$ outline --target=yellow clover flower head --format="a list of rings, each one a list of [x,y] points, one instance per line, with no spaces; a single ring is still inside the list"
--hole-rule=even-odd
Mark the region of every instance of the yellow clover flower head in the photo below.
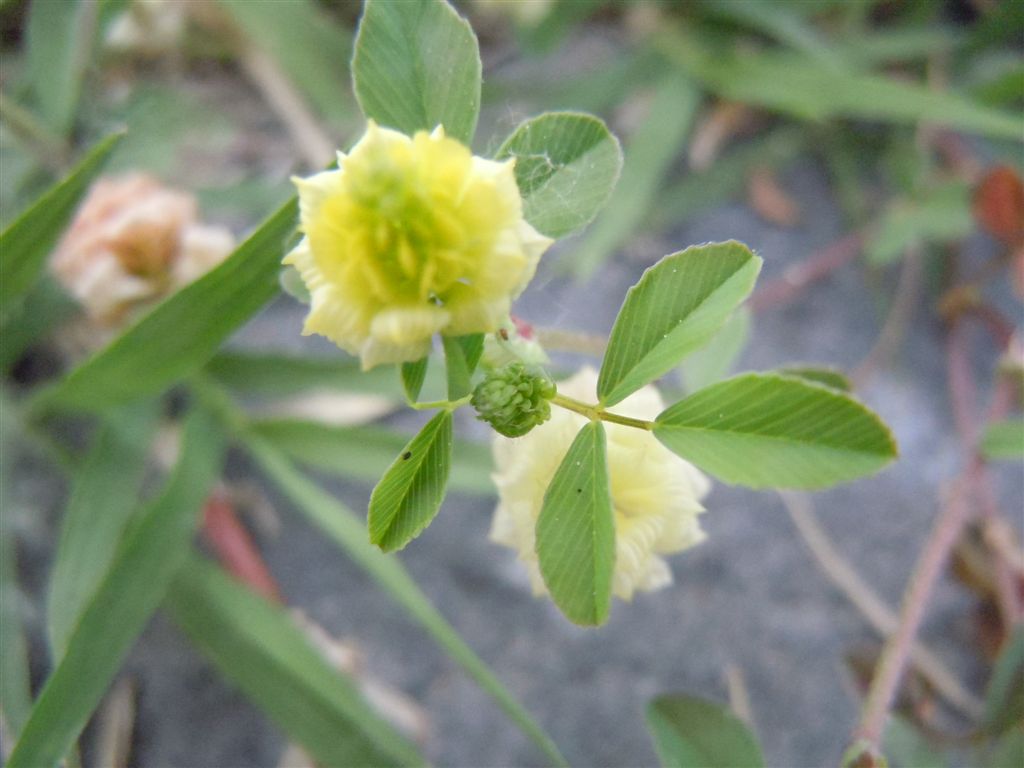
[[[607,456],[616,534],[616,558],[613,576],[613,595],[629,601],[636,590],[653,591],[672,583],[671,571],[663,556],[692,547],[705,539],[698,517],[704,510],[701,501],[710,489],[710,482],[699,470],[664,447],[650,432],[606,422]],[[499,502],[492,523],[491,540],[514,549],[527,567],[535,595],[547,594],[535,553],[535,528],[547,487],[579,430],[587,423],[584,416],[555,407],[549,420],[518,439],[496,437],[493,446]],[[659,393],[653,386],[646,386],[616,405],[615,411],[635,418],[652,419],[665,408]],[[568,380],[558,384],[559,393],[590,402],[596,401],[597,372],[587,367]]]
[[[444,135],[443,127],[410,136],[369,123],[366,133],[347,156],[339,152],[337,169],[294,180],[299,192],[302,240],[283,262],[296,267],[312,297],[303,334],[320,334],[361,359],[364,371],[380,364],[414,361],[428,354],[434,332],[453,335],[496,331],[508,318],[511,303],[533,276],[540,256],[552,243],[524,220],[512,160],[499,162],[473,156],[467,147]]]

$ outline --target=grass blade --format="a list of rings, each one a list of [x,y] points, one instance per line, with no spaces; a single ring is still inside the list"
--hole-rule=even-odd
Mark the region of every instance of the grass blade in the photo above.
[[[29,289],[38,278],[54,245],[60,236],[84,193],[103,167],[111,153],[123,137],[124,133],[116,133],[99,142],[63,180],[52,187],[0,234],[0,304],[7,312],[11,301]],[[36,4],[43,6],[58,4],[44,2]]]
[[[433,637],[436,642],[497,702],[510,718],[543,752],[553,765],[566,766],[566,762],[553,742],[453,628],[433,606],[394,556],[385,555],[368,542],[364,525],[353,513],[298,472],[283,455],[271,445],[251,434],[243,434],[242,439],[247,449],[268,476],[293,503],[333,540]]]
[[[223,449],[222,436],[202,411],[192,412],[186,424],[181,457],[162,494],[144,510],[121,543],[110,567],[71,633],[65,653],[46,682],[8,762],[8,768],[39,768],[56,765],[73,745],[147,620],[159,605],[177,570],[185,562],[205,494],[219,471]]]
[[[224,262],[162,303],[102,350],[76,368],[53,388],[42,394],[40,405],[95,411],[160,392],[197,369],[210,358],[229,335],[279,291],[277,276],[287,237],[294,229],[297,207],[294,197],[269,218]]]
[[[226,678],[233,682],[294,740],[302,746],[318,764],[326,766],[359,765],[392,766],[425,764],[415,748],[365,702],[356,685],[330,665],[283,610],[274,606],[198,556],[193,556],[174,582],[166,605],[177,623]]]
[[[110,415],[101,427],[90,452],[75,476],[63,521],[51,581],[48,607],[48,624],[50,643],[54,658],[60,658],[66,649],[67,642],[82,612],[115,555],[119,542],[132,515],[136,510],[150,443],[156,427],[158,412],[156,402],[144,402]]]

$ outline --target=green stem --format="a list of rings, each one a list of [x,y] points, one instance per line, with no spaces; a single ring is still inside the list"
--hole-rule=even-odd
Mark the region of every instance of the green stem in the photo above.
[[[455,400],[442,400],[423,402],[408,402],[409,407],[415,410],[426,410],[442,408],[453,411],[460,407],[469,403],[471,399],[471,395]]]
[[[607,411],[597,405],[590,405],[557,393],[550,402],[563,408],[580,414],[593,421],[599,420],[631,427],[647,431],[653,431],[655,427],[654,422],[629,417]]]

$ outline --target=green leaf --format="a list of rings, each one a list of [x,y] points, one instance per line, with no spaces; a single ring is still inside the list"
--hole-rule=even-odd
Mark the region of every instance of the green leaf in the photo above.
[[[79,305],[65,293],[55,281],[44,275],[24,295],[12,302],[12,306],[0,312],[0,370],[6,370],[17,361],[31,345],[70,317]]]
[[[8,763],[8,768],[38,768],[56,765],[79,736],[139,633],[158,606],[179,567],[186,561],[201,505],[220,468],[223,448],[222,436],[207,419],[203,412],[194,410],[186,424],[181,457],[162,494],[143,511],[120,544],[108,570],[84,610],[67,643],[67,649],[44,686]]]
[[[923,122],[995,138],[1021,141],[1021,116],[982,106],[954,93],[932,91],[924,85],[905,83],[890,77],[822,66],[820,62],[807,56],[785,52],[760,52],[747,49],[723,50],[676,26],[659,31],[655,44],[666,56],[720,97],[787,113],[804,120],[839,118],[874,120],[889,123],[913,125]]]
[[[1017,459],[1024,455],[1024,417],[1014,417],[988,426],[982,438],[980,447],[983,454],[989,460],[1012,459]]]
[[[690,354],[685,361],[681,369],[682,379],[687,391],[692,392],[701,389],[727,377],[746,346],[748,338],[751,314],[746,307],[740,305],[728,318],[707,344]]]
[[[845,374],[836,369],[821,367],[798,366],[779,369],[778,373],[787,376],[799,378],[844,392],[852,392],[852,384]]]
[[[908,720],[897,714],[892,714],[886,728],[883,743],[883,753],[893,768],[946,768],[950,762],[931,745],[921,732]]]
[[[657,697],[648,704],[646,714],[648,727],[653,737],[661,764],[665,768],[759,768],[765,765],[763,755],[755,737],[744,723],[721,706],[695,697],[679,695]]]
[[[448,399],[453,401],[464,397],[469,394],[472,388],[471,380],[472,376],[483,350],[484,334],[473,334],[460,337],[442,336],[444,352],[445,351]]]
[[[26,27],[28,70],[33,96],[40,115],[52,130],[63,136],[68,134],[73,124],[85,70],[89,63],[96,25],[95,4],[76,0],[64,0],[60,2],[35,2],[30,5]]]
[[[18,431],[14,422],[14,405],[0,388],[0,504],[2,508],[0,515],[0,651],[0,708],[7,738],[16,739],[28,718],[31,707],[31,696],[28,651],[24,633],[23,598],[18,582],[18,561],[15,532],[15,511],[10,499],[15,443]]]
[[[914,201],[897,200],[887,208],[877,228],[865,244],[865,254],[870,262],[877,265],[888,263],[900,257],[911,246],[934,242],[942,242],[963,238],[972,232],[975,226],[971,208],[970,190],[966,184],[954,183],[931,190],[926,196]]]
[[[399,432],[376,426],[345,427],[294,419],[271,419],[252,422],[252,430],[301,463],[341,476],[377,482],[398,455],[403,454],[410,437]],[[489,476],[493,469],[488,445],[456,439],[453,444],[453,459],[448,484],[449,490],[489,496],[493,496],[496,490]]]
[[[6,311],[12,300],[30,288],[39,276],[53,247],[70,219],[79,201],[92,181],[102,169],[110,154],[123,137],[124,133],[116,133],[99,142],[70,173],[67,177],[50,189],[0,234],[0,305]],[[43,2],[34,5],[46,6],[59,4]]]
[[[610,199],[605,213],[562,264],[580,276],[587,276],[602,264],[622,245],[634,236],[647,215],[685,142],[702,96],[691,82],[676,70],[662,77],[655,91],[646,119],[628,140],[622,177]]]
[[[896,445],[887,427],[872,411],[845,394],[805,380],[773,374],[744,374],[703,389],[668,408],[656,420],[654,435],[671,450],[724,481],[754,487],[822,488],[875,472],[897,456]]]
[[[991,735],[999,735],[1012,728],[1024,726],[1024,624],[1018,624],[1014,628],[1000,653],[986,692],[983,722],[986,729]]]
[[[735,241],[691,247],[666,257],[645,272],[638,283],[629,290],[614,325],[601,367],[598,384],[598,395],[603,405],[613,405],[673,368],[685,355],[707,342],[752,289],[762,263],[746,246]]]
[[[524,217],[540,232],[552,238],[564,237],[588,224],[608,201],[622,168],[622,152],[618,141],[601,120],[591,115],[571,112],[550,112],[523,122],[503,143],[496,154],[497,159],[514,158],[516,181],[523,199]]]
[[[344,123],[354,116],[355,110],[345,80],[347,63],[351,55],[350,33],[340,27],[320,5],[312,0],[290,0],[283,2],[260,0],[217,0],[217,4],[229,13],[245,34],[258,48],[270,55],[290,81],[309,101],[322,116],[333,123]]]
[[[373,394],[401,400],[402,394],[396,382],[394,369],[389,366],[379,366],[369,371],[361,371],[358,359],[341,355],[326,357],[307,357],[288,353],[235,351],[226,350],[217,353],[204,367],[203,371],[225,386],[235,391],[256,395],[285,396],[315,389],[324,389]]]
[[[55,658],[60,658],[83,610],[112,562],[125,529],[137,507],[150,444],[157,425],[158,410],[154,402],[143,402],[111,414],[100,429],[90,452],[75,475],[62,525],[51,582],[47,614],[50,643]]]
[[[578,434],[555,473],[546,492],[536,526],[536,548],[541,574],[554,602],[568,619],[580,625],[598,625],[607,620],[610,608],[615,557],[615,528],[606,455],[606,436],[601,422],[589,422]]]
[[[42,404],[74,409],[97,410],[160,392],[200,367],[229,335],[278,292],[277,274],[286,238],[294,228],[297,209],[294,197],[267,220],[223,263],[163,302],[105,348],[81,364],[51,390],[42,395]]]
[[[409,0],[399,3],[382,0],[367,0],[359,27],[352,66],[356,96],[365,115],[383,125],[411,135],[420,130],[429,131],[442,124],[447,135],[469,145],[473,138],[480,106],[481,64],[476,37],[468,23],[444,0]]]
[[[402,385],[406,398],[409,403],[415,403],[418,399],[425,380],[429,362],[429,356],[414,362],[406,362],[401,364],[400,371]]]
[[[385,551],[400,550],[424,530],[437,513],[445,495],[452,454],[452,411],[440,410],[405,447],[375,488],[369,501],[368,524],[370,541]]]
[[[234,683],[318,763],[325,766],[360,765],[424,765],[424,761],[412,744],[368,706],[355,683],[332,667],[282,609],[275,607],[201,558],[194,555],[173,584],[167,605],[176,622],[225,677]]]
[[[1008,731],[996,744],[983,765],[987,768],[1019,768],[1024,762],[1024,728],[1019,728]]]
[[[383,554],[367,540],[364,525],[353,513],[296,471],[276,449],[249,432],[241,435],[246,448],[276,485],[310,520],[333,540],[391,596],[418,623],[425,629],[453,660],[463,668],[501,707],[510,718],[544,753],[553,765],[566,766],[567,762],[547,735],[429,601],[396,557]]]

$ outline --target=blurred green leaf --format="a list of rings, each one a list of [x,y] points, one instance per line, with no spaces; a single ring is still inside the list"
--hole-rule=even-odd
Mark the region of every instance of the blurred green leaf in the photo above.
[[[934,242],[943,242],[965,237],[973,231],[975,225],[971,209],[970,189],[966,184],[954,183],[933,189],[926,195],[914,201],[897,200],[888,207],[875,231],[865,244],[865,253],[870,262],[877,265],[886,264],[898,258],[911,246]]]
[[[897,448],[887,427],[873,412],[849,396],[823,386],[775,374],[744,374],[708,387],[667,408],[656,420],[654,435],[672,451],[725,482],[757,487],[822,488],[875,472],[897,457]]]
[[[25,294],[0,311],[0,370],[5,370],[15,363],[30,346],[70,317],[79,305],[65,293],[53,279],[44,274]]]
[[[854,66],[869,68],[922,59],[930,55],[954,50],[964,42],[964,36],[953,29],[935,25],[922,25],[890,26],[870,29],[866,34],[844,35],[840,38],[831,40],[830,45],[837,50],[845,61]]]
[[[62,524],[51,580],[47,611],[50,645],[55,658],[61,657],[84,609],[110,566],[127,525],[136,509],[151,442],[157,423],[158,407],[151,401],[133,405],[112,413],[103,422],[88,455],[75,474]]]
[[[579,276],[587,276],[600,266],[624,243],[633,237],[649,212],[659,190],[683,146],[700,102],[700,94],[687,79],[677,72],[669,72],[657,84],[647,117],[630,137],[626,149],[622,177],[609,200],[606,211],[568,256],[564,256],[563,265]]]
[[[18,558],[14,528],[15,511],[10,497],[15,444],[17,428],[14,422],[14,403],[8,400],[6,392],[0,388],[0,507],[3,511],[0,515],[0,650],[0,713],[3,717],[5,735],[11,739],[16,739],[28,718],[32,703],[31,697],[28,650],[23,629],[22,595],[18,582]]]
[[[394,368],[390,366],[379,366],[363,373],[357,359],[340,354],[336,357],[308,357],[287,353],[238,351],[226,350],[217,353],[206,365],[203,370],[223,385],[236,391],[250,394],[283,396],[313,389],[329,389],[391,396],[400,401],[402,395],[396,382]]]
[[[1009,731],[995,744],[984,764],[985,768],[1019,768],[1024,762],[1024,728],[1018,728]]]
[[[920,731],[904,718],[894,713],[890,718],[883,741],[883,752],[893,768],[946,768],[950,761],[929,744]]]
[[[580,625],[600,625],[608,619],[612,590],[612,578],[615,562],[615,527],[606,455],[606,437],[602,422],[591,421],[580,430],[555,473],[545,493],[542,507],[536,525],[536,551],[542,576],[554,602],[568,619]]]
[[[557,239],[571,233],[588,224],[606,204],[617,181],[622,164],[622,154],[617,140],[600,119],[583,113],[552,112],[524,121],[504,142],[495,154],[498,159],[514,158],[517,184],[523,199],[524,217],[541,233]]]
[[[1007,459],[1018,459],[1024,455],[1024,417],[1015,417],[988,426],[982,438],[980,448],[985,457],[992,460]]]
[[[641,49],[625,49],[617,55],[611,53],[597,61],[588,63],[587,69],[573,71],[566,76],[556,79],[544,76],[549,70],[550,62],[544,59],[525,60],[511,72],[494,72],[483,84],[483,99],[486,104],[502,103],[511,100],[526,100],[538,111],[567,111],[599,114],[607,112],[622,102],[628,94],[644,88],[664,70],[664,62],[661,56],[645,47]]]
[[[8,762],[8,768],[39,768],[57,765],[84,728],[139,633],[161,601],[176,572],[186,560],[205,495],[220,470],[223,447],[222,436],[202,411],[194,410],[186,423],[181,456],[161,495],[143,511],[122,540],[108,570],[81,615],[68,640],[67,649],[48,678]]]
[[[40,115],[50,128],[62,136],[66,136],[72,127],[86,69],[89,64],[96,26],[96,8],[94,3],[78,0],[38,1],[30,4],[26,26],[28,72],[32,93]]]
[[[510,718],[544,753],[554,766],[567,766],[566,762],[552,741],[436,609],[432,605],[395,556],[382,553],[368,541],[365,526],[345,507],[295,470],[284,456],[268,443],[250,433],[242,433],[241,437],[248,451],[276,485],[311,521],[347,552],[354,562],[367,571],[372,578],[427,631],[452,659],[464,669],[497,702]]]
[[[727,377],[747,344],[751,316],[749,310],[742,305],[736,308],[719,329],[706,344],[688,355],[680,370],[684,385],[690,393],[710,385]]]
[[[0,304],[6,312],[11,301],[29,289],[38,278],[53,247],[64,230],[84,193],[103,167],[109,155],[123,137],[122,133],[116,133],[99,142],[63,180],[52,187],[4,230],[0,235]],[[52,5],[44,2],[37,5]]]
[[[108,345],[76,368],[53,388],[42,395],[42,404],[75,409],[96,410],[158,393],[201,366],[230,334],[255,313],[279,290],[277,277],[286,239],[295,227],[297,207],[293,198],[269,218],[227,259],[213,270],[167,299]]]
[[[1012,728],[1024,729],[1024,624],[1018,624],[1013,629],[1000,653],[986,692],[983,722],[990,734],[999,735]]]
[[[639,228],[661,231],[671,227],[675,228],[693,220],[709,209],[741,195],[746,187],[750,173],[755,168],[777,169],[785,166],[806,150],[805,132],[788,128],[777,128],[766,136],[755,138],[722,155],[708,170],[697,172],[691,171],[659,192],[651,202],[647,215]]]
[[[702,11],[716,17],[726,19],[761,33],[792,49],[803,53],[825,65],[839,67],[846,63],[839,49],[819,34],[803,15],[777,3],[749,2],[734,2],[730,0],[705,0],[700,6]]]
[[[777,370],[780,374],[804,379],[811,382],[820,384],[842,392],[852,392],[852,384],[846,375],[837,369],[820,367],[797,366],[799,367],[787,367]]]
[[[318,763],[327,766],[358,765],[386,766],[424,765],[424,760],[411,743],[367,704],[355,683],[332,667],[282,608],[274,606],[201,558],[194,555],[172,585],[167,605],[176,622],[225,677],[234,683]]]
[[[375,426],[335,426],[319,422],[291,419],[254,420],[251,427],[254,433],[265,439],[297,461],[339,476],[377,482],[398,454],[402,454],[410,436],[386,428]],[[449,480],[449,490],[492,496],[496,492],[489,475],[493,469],[488,445],[457,439],[453,445],[453,457]]]
[[[480,106],[481,64],[476,37],[468,23],[444,0],[408,0],[400,4],[383,0],[367,0],[359,27],[352,66],[356,95],[366,117],[410,135],[420,130],[430,131],[442,124],[447,135],[469,146],[473,138]]]
[[[436,515],[445,496],[452,455],[452,412],[441,409],[404,448],[375,487],[369,502],[368,523],[370,541],[386,552],[402,549],[425,529]]]
[[[721,326],[738,304],[750,294],[761,266],[761,260],[744,245],[735,241],[691,247],[665,257],[645,272],[637,284],[630,288],[613,327],[600,371],[597,392],[602,405],[613,405],[641,387],[672,369],[685,355],[706,343]]]
[[[355,111],[348,88],[348,63],[351,56],[351,34],[338,24],[314,0],[217,0],[217,4],[227,11],[249,39],[260,49],[269,54],[288,78],[324,118],[334,124],[342,124],[354,117]]]
[[[1021,141],[1021,116],[990,109],[953,93],[932,91],[922,85],[909,84],[881,75],[858,73],[824,67],[813,59],[797,54],[774,52],[731,51],[714,48],[677,28],[661,30],[656,38],[657,48],[687,72],[721,97],[787,113],[801,119],[855,118],[902,124],[928,123],[986,136]]]
[[[744,723],[721,706],[695,697],[680,695],[669,695],[656,698],[648,705],[646,713],[648,727],[654,740],[661,764],[665,768],[760,768],[765,765],[763,755],[755,737]]]

